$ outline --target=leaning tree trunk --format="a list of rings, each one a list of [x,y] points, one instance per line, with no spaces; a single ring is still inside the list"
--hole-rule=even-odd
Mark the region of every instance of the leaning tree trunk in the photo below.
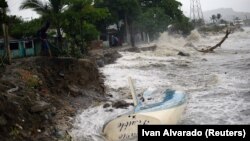
[[[200,49],[194,48],[194,49],[200,52],[206,53],[210,53],[215,51],[213,50],[221,46],[228,37],[231,32],[231,30],[227,29],[225,36],[224,36],[220,42],[213,46],[207,47],[209,48],[198,50]]]

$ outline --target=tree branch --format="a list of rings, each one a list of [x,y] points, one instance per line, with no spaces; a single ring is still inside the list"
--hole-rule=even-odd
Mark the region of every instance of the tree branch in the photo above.
[[[228,37],[231,32],[231,30],[227,29],[226,33],[222,40],[220,42],[215,45],[211,47],[211,46],[205,49],[198,50],[200,49],[195,48],[195,50],[200,51],[198,52],[209,53],[214,52],[214,48],[215,49],[221,46]]]

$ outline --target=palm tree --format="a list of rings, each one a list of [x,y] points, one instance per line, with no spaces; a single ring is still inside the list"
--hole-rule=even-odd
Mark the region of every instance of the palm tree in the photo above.
[[[8,31],[8,24],[6,24],[7,20],[6,11],[8,7],[8,5],[7,1],[3,0],[1,0],[0,3],[0,19],[1,19],[0,23],[1,23],[3,28],[4,42],[5,49],[7,50],[8,63],[10,64],[11,62],[11,58],[9,44],[9,40],[8,36],[9,38]],[[0,65],[3,65],[2,57],[1,59],[0,57],[2,64]]]
[[[222,14],[218,13],[216,19],[217,17],[218,21],[220,20],[222,16],[220,15]]]
[[[61,19],[60,21],[61,13],[62,13],[64,9],[67,5],[65,0],[48,0],[45,2],[44,2],[41,0],[23,0],[25,1],[21,4],[20,9],[32,9],[38,13],[40,15],[47,20],[50,20],[54,26],[55,26],[57,31],[58,45],[60,45],[61,44],[62,36],[60,29],[61,29]]]
[[[7,2],[5,0],[1,0],[0,3],[0,16],[1,22],[0,23],[2,23],[5,19],[6,13],[6,9],[7,11],[8,6]]]
[[[212,15],[211,19],[213,22],[214,24],[217,17],[214,15]]]

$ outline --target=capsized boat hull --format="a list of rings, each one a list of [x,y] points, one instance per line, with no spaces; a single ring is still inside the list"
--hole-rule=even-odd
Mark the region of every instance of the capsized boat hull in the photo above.
[[[177,124],[185,108],[185,103],[182,104],[171,108],[159,110],[160,111],[144,112],[127,115],[124,115],[117,118],[111,121],[106,124],[103,130],[103,133],[105,137],[108,141],[124,141],[128,139],[136,138],[138,134],[138,125],[156,125],[160,124],[160,125],[164,124],[166,125],[173,124]]]

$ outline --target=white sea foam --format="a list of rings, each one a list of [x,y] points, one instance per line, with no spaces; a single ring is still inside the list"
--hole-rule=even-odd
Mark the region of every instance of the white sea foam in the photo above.
[[[130,75],[135,81],[136,93],[140,94],[148,88],[156,88],[162,91],[168,88],[184,91],[188,94],[188,103],[180,124],[250,124],[250,63],[250,39],[249,28],[246,28],[244,32],[238,32],[231,34],[222,47],[215,50],[215,53],[207,54],[202,54],[195,51],[191,48],[183,47],[186,43],[192,41],[196,46],[203,45],[214,45],[224,36],[223,34],[214,36],[201,36],[195,31],[192,36],[187,39],[180,37],[174,37],[170,36],[166,33],[162,34],[159,40],[155,41],[158,47],[156,51],[149,51],[140,53],[122,52],[123,57],[117,60],[116,64],[108,65],[101,69],[106,77],[105,84],[109,89],[108,93],[113,95],[112,100],[121,99],[133,101],[129,98],[129,89],[127,79]],[[76,117],[75,126],[71,132],[75,140],[80,141],[103,141],[101,130],[105,122],[116,116],[132,110],[133,106],[126,109],[113,109],[113,112],[108,112],[107,109],[103,109],[102,105],[97,107],[93,107],[84,111]],[[182,57],[177,55],[178,50],[191,54],[191,57]]]

